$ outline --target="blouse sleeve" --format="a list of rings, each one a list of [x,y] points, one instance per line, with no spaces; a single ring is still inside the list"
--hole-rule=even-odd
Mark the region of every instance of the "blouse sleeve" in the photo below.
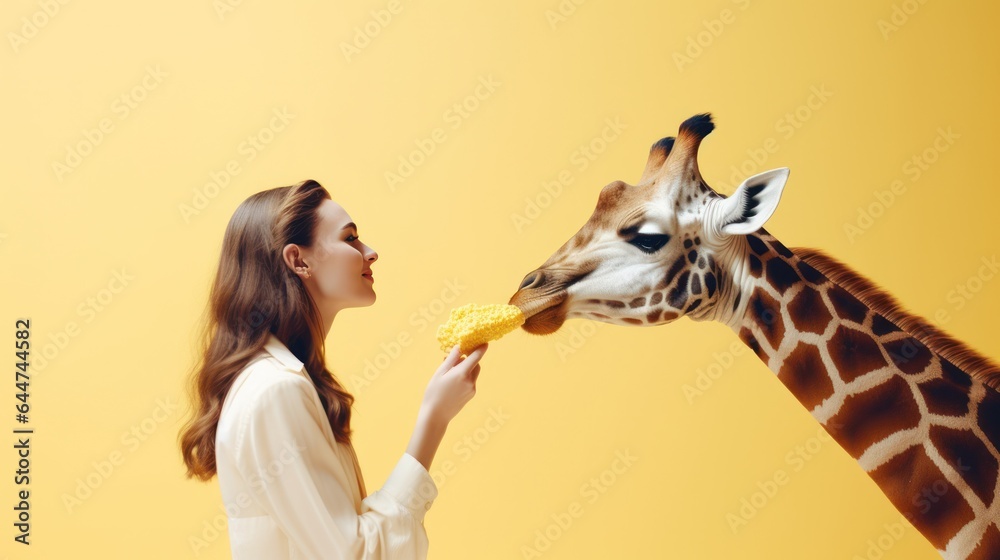
[[[439,491],[427,471],[414,457],[404,453],[382,488],[363,499],[360,515],[355,511],[352,492],[344,486],[349,479],[337,454],[324,435],[320,422],[327,422],[314,405],[314,389],[307,380],[296,377],[282,380],[258,396],[245,417],[237,435],[234,448],[237,467],[244,478],[251,484],[253,497],[271,516],[297,549],[311,559],[337,558],[373,560],[425,560],[429,543],[422,520]]]

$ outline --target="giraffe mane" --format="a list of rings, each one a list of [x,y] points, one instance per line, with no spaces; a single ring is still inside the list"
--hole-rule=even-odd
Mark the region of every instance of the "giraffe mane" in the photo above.
[[[954,338],[930,323],[924,318],[906,311],[896,298],[844,263],[816,248],[796,247],[790,249],[794,254],[810,265],[908,334],[918,340],[930,350],[958,367],[971,376],[977,378],[992,389],[1000,391],[1000,366],[968,345]]]

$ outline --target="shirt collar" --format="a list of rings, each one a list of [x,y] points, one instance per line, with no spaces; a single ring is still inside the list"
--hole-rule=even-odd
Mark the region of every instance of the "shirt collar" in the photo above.
[[[277,359],[282,365],[295,372],[302,373],[304,369],[304,363],[295,356],[273,333],[269,333],[269,337],[263,348]]]

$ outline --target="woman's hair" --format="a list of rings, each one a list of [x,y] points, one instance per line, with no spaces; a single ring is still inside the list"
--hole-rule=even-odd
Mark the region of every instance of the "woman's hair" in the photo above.
[[[200,359],[193,369],[189,387],[190,399],[194,404],[194,414],[181,431],[180,445],[188,476],[209,480],[216,474],[215,436],[226,394],[241,371],[263,347],[272,333],[303,363],[317,390],[337,441],[349,444],[351,409],[354,399],[325,367],[324,330],[318,309],[301,280],[283,261],[282,250],[290,242],[307,248],[313,244],[319,205],[329,194],[317,181],[306,180],[296,184],[263,191],[250,196],[236,209],[225,230],[218,270],[211,288],[207,312],[200,335]]]

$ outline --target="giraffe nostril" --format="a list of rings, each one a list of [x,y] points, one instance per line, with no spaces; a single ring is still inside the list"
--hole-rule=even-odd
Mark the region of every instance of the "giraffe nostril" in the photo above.
[[[531,273],[524,279],[518,289],[523,289],[535,283],[536,280],[540,275],[536,272]]]

